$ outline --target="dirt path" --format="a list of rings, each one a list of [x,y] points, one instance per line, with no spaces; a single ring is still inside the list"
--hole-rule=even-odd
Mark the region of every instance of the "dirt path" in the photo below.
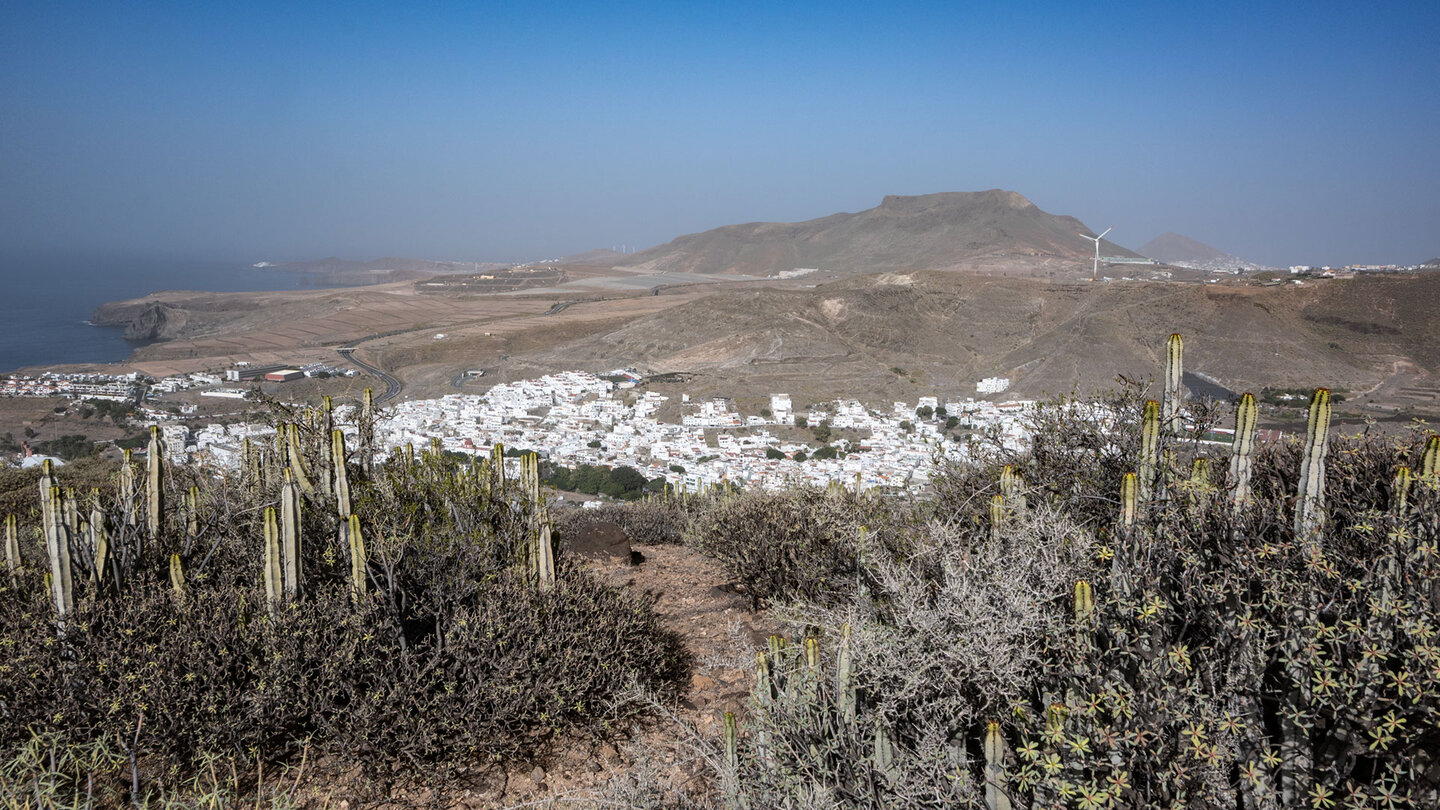
[[[635,546],[645,560],[636,566],[619,561],[592,564],[592,572],[609,585],[641,589],[656,596],[656,611],[667,627],[681,634],[694,660],[691,683],[675,705],[664,707],[667,714],[648,721],[618,742],[586,743],[559,748],[536,765],[492,770],[476,789],[456,798],[463,807],[571,807],[626,806],[626,781],[632,793],[646,789],[704,791],[710,772],[698,758],[692,740],[696,732],[704,741],[719,742],[725,711],[742,712],[753,683],[754,652],[763,648],[769,635],[780,630],[764,613],[751,613],[747,599],[728,590],[717,567],[692,549],[679,546]]]

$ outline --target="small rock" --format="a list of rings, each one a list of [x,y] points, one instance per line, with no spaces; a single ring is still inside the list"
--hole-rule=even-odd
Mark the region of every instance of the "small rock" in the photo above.
[[[540,783],[546,778],[546,773],[544,769],[537,765],[529,774],[530,779],[538,785]]]
[[[692,689],[701,690],[714,688],[715,684],[715,680],[706,676],[697,674],[692,677]]]
[[[617,749],[609,743],[605,743],[600,750],[600,758],[607,763],[613,763],[618,761],[620,757]]]

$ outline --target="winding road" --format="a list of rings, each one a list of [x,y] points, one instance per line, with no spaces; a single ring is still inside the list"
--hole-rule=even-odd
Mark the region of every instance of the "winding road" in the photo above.
[[[377,367],[360,360],[354,356],[355,347],[350,346],[337,349],[340,354],[353,364],[366,371],[378,377],[386,383],[386,391],[374,399],[376,404],[382,404],[398,397],[403,388],[403,384],[399,379]]]

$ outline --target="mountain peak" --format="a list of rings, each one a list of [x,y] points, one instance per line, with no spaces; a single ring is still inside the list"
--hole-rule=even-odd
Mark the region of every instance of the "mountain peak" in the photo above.
[[[756,222],[732,225],[678,238],[666,244],[627,257],[623,264],[647,271],[767,276],[804,267],[842,275],[934,269],[1087,278],[1089,265],[1081,266],[1094,247],[1075,233],[1087,227],[1075,218],[1047,214],[1018,192],[999,189],[970,192],[947,192],[912,196],[888,195],[875,208],[793,223]],[[1106,255],[1135,256],[1131,252],[1107,242]]]

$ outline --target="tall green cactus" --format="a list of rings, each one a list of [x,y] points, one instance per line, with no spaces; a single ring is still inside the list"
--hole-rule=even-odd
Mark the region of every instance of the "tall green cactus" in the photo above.
[[[321,488],[327,496],[334,496],[334,490],[333,453],[327,452],[332,448],[322,447],[317,457],[318,463],[317,476],[321,483]],[[331,437],[334,429],[333,406],[332,398],[327,395],[323,397],[320,415],[319,435],[327,439]]]
[[[147,530],[151,538],[159,538],[163,530],[165,502],[164,497],[164,470],[166,449],[158,426],[152,426],[150,438],[147,448],[146,505]]]
[[[1011,810],[1012,805],[1006,787],[1006,778],[1004,764],[1004,740],[997,722],[991,721],[987,725],[984,741],[985,767],[984,771],[985,783],[985,803],[988,810]]]
[[[49,494],[49,502],[44,529],[50,565],[50,581],[53,599],[58,615],[62,618],[73,609],[73,589],[69,545],[69,534],[64,523],[61,491],[58,486],[51,486]]]
[[[1180,435],[1185,430],[1181,413],[1183,400],[1183,340],[1180,334],[1172,334],[1167,341],[1167,355],[1165,371],[1165,382],[1163,396],[1163,419],[1167,430],[1173,435]]]
[[[375,447],[375,433],[376,413],[374,403],[373,389],[366,387],[363,392],[362,401],[357,421],[359,451],[362,470],[367,478],[373,471],[373,466]]]
[[[1000,542],[1002,538],[1002,529],[1006,511],[1005,506],[1005,499],[1003,495],[996,494],[990,498],[989,509],[990,537],[992,542]]]
[[[1420,480],[1432,486],[1440,485],[1440,435],[1432,435],[1427,440],[1422,459]]]
[[[128,528],[136,525],[136,507],[137,485],[133,460],[133,451],[128,448],[124,450],[118,475],[117,494],[117,500],[120,511],[119,524]]]
[[[352,593],[357,600],[361,598],[366,594],[368,585],[367,574],[367,555],[358,515],[351,514],[347,520],[347,537],[351,570],[351,585]]]
[[[187,492],[184,499],[185,503],[186,533],[187,547],[198,538],[200,531],[200,491],[198,486],[192,485]]]
[[[241,444],[241,463],[242,485],[246,495],[250,500],[254,501],[259,499],[263,490],[263,484],[260,455],[258,450],[248,437],[243,437]]]
[[[17,519],[14,514],[7,514],[5,521],[5,551],[7,570],[13,587],[18,587],[18,578],[22,563],[18,542]]]
[[[264,513],[264,559],[263,576],[267,599],[267,605],[272,613],[280,604],[284,596],[280,541],[275,508],[266,506]]]
[[[882,718],[877,716],[875,727],[872,754],[872,761],[875,769],[889,778],[893,778],[895,766],[896,754],[892,740]]]
[[[1391,502],[1393,511],[1396,516],[1402,517],[1407,513],[1409,496],[1413,481],[1412,470],[1407,466],[1400,466],[1397,470],[1393,482],[1393,489]]]
[[[739,765],[738,742],[738,725],[734,712],[728,711],[724,715],[724,736],[725,764],[732,773],[738,769]]]
[[[308,499],[314,499],[316,495],[316,489],[306,468],[303,449],[300,440],[300,425],[291,424],[286,431],[286,438],[288,449],[289,468],[300,491]]]
[[[335,428],[331,433],[331,463],[333,471],[334,481],[332,486],[339,516],[343,520],[348,520],[352,513],[348,475],[346,464],[346,456],[345,439],[343,431]]]
[[[1026,483],[1023,477],[1013,465],[1005,465],[1002,469],[1000,477],[1000,493],[1015,510],[1024,510],[1027,506],[1027,501],[1025,493]]]
[[[1298,538],[1309,539],[1318,531],[1323,520],[1325,477],[1325,463],[1328,446],[1328,432],[1331,413],[1331,398],[1329,389],[1317,388],[1311,398],[1304,451],[1297,496],[1294,525],[1294,531]]]
[[[504,462],[504,448],[502,443],[496,442],[492,447],[490,459],[492,477],[492,491],[497,493],[503,491],[506,483],[506,478]]]
[[[1148,504],[1152,498],[1160,467],[1161,404],[1154,400],[1147,400],[1144,406],[1142,418],[1142,440],[1137,472],[1138,476],[1138,498],[1142,505]]]
[[[534,535],[535,539],[534,559],[538,585],[541,591],[547,592],[553,590],[555,585],[555,563],[551,524],[546,520]]]
[[[98,494],[93,503],[87,528],[88,542],[92,556],[91,582],[97,589],[103,587],[109,561],[109,538],[104,510],[100,507]]]
[[[1138,497],[1139,487],[1136,474],[1126,472],[1122,478],[1121,497],[1121,528],[1128,534],[1134,527],[1138,513]]]
[[[284,472],[281,494],[281,538],[282,572],[286,597],[294,600],[300,592],[301,496],[291,470],[287,468]]]
[[[857,713],[857,693],[854,678],[851,648],[851,626],[846,622],[842,626],[836,658],[835,693],[836,707],[842,720],[848,724],[854,724]]]
[[[170,557],[169,571],[172,588],[176,596],[183,597],[187,594],[187,588],[181,556],[177,553],[172,553]]]
[[[1250,500],[1253,457],[1258,416],[1258,406],[1253,393],[1245,392],[1240,398],[1237,404],[1234,437],[1232,445],[1229,473],[1230,490],[1230,501],[1233,509],[1239,512]]]

